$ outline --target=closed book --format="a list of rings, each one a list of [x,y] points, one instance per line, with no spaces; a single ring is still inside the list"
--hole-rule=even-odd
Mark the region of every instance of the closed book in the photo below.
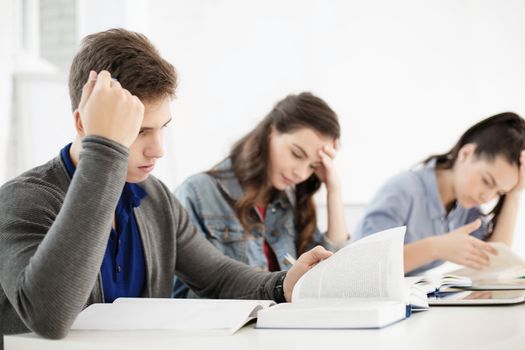
[[[320,329],[327,328],[333,329],[360,328],[381,328],[406,318],[406,305],[403,301],[389,300],[348,299],[336,300],[309,301],[297,303],[281,304],[258,311],[257,328],[316,328]]]

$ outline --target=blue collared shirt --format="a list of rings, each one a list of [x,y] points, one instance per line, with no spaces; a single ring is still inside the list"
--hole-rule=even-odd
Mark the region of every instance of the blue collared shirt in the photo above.
[[[126,183],[117,205],[115,215],[117,231],[112,227],[107,247],[101,267],[102,284],[104,293],[104,301],[110,303],[119,297],[137,297],[141,296],[144,286],[145,280],[145,260],[142,243],[136,221],[133,212],[133,208],[139,207],[141,201],[147,194],[141,187],[135,184]],[[73,178],[75,167],[70,157],[69,153],[71,145],[70,143],[61,150],[61,157],[71,178]]]
[[[358,239],[383,230],[399,226],[407,226],[405,244],[433,236],[444,235],[478,218],[482,218],[482,226],[471,235],[486,241],[490,235],[489,222],[482,214],[479,208],[466,209],[457,204],[448,214],[440,199],[435,170],[435,160],[434,160],[415,170],[406,171],[392,178],[383,185],[367,207],[363,218],[360,222],[355,232],[355,238]],[[410,272],[406,275],[415,275],[442,264],[444,260],[436,260]]]

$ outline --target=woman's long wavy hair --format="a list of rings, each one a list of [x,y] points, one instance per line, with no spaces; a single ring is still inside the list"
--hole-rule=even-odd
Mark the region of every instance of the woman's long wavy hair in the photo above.
[[[268,176],[269,156],[269,144],[272,127],[280,133],[290,133],[302,128],[309,128],[323,135],[336,139],[340,139],[340,127],[336,113],[330,108],[326,102],[310,93],[304,92],[297,95],[290,95],[278,102],[266,117],[250,132],[236,142],[229,155],[234,173],[245,193],[234,205],[237,215],[246,232],[250,232],[253,227],[258,224],[255,210],[256,200],[260,198],[273,199],[279,194],[278,190],[271,186]],[[295,195],[294,220],[296,236],[295,244],[298,254],[303,253],[311,241],[317,225],[315,204],[312,197],[321,186],[321,182],[314,172],[307,180],[295,186]],[[225,171],[211,169],[208,173],[217,178],[224,177]]]
[[[434,159],[436,160],[436,169],[451,169],[457,161],[459,152],[462,147],[467,144],[476,144],[475,156],[490,161],[501,155],[512,165],[520,166],[520,157],[521,151],[525,149],[525,121],[517,114],[510,112],[505,112],[482,120],[471,127],[462,135],[454,146],[446,153],[431,156],[424,160],[425,164]],[[505,199],[505,194],[499,198],[495,206],[486,216],[492,216],[491,223],[492,228],[495,227]]]

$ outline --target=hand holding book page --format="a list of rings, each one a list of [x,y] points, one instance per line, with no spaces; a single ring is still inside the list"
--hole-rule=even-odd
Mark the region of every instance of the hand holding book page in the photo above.
[[[404,284],[403,247],[405,227],[398,227],[374,234],[350,244],[340,250],[328,259],[322,261],[300,278],[293,290],[292,297],[293,302],[311,299],[326,299],[367,298],[404,300],[406,296]]]
[[[490,261],[489,265],[487,268],[480,270],[476,270],[468,268],[463,268],[452,272],[452,274],[470,277],[474,281],[509,281],[524,278],[525,276],[525,261],[511,250],[508,246],[500,242],[488,243],[497,250],[497,255],[489,255]]]
[[[317,246],[312,249],[300,255],[298,259],[294,263],[292,267],[288,271],[284,280],[283,286],[285,299],[288,302],[290,302],[292,297],[291,295],[292,291],[300,278],[307,273],[315,266],[332,255],[333,253],[327,250],[321,246]]]

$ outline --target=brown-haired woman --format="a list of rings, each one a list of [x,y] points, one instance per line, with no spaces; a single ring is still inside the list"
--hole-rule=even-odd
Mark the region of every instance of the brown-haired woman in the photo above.
[[[302,93],[298,95],[290,95],[278,102],[268,115],[252,130],[235,144],[228,157],[209,171],[193,175],[175,190],[175,195],[187,210],[193,222],[199,230],[215,247],[228,256],[258,268],[271,271],[286,270],[291,266],[291,260],[318,243],[333,252],[349,241],[349,235],[344,216],[340,182],[333,164],[340,136],[340,128],[337,115],[323,100],[310,93]],[[328,232],[322,235],[317,228],[316,213],[313,197],[323,182],[327,186]],[[185,297],[189,289],[179,280],[175,280],[173,296]]]

